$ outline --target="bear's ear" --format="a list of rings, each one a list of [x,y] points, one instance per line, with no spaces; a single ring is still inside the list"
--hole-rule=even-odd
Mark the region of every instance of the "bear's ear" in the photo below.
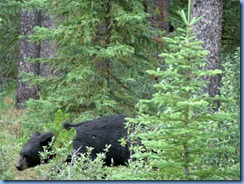
[[[49,142],[53,141],[52,140],[53,135],[54,137],[53,133],[48,132],[43,134],[40,136],[40,145],[43,146],[47,146]]]
[[[41,135],[40,132],[36,132],[30,137],[33,138],[37,137]]]

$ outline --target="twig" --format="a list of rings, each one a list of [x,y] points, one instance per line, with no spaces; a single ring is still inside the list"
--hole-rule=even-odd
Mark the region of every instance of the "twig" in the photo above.
[[[76,150],[75,151],[72,155],[70,165],[68,168],[68,175],[67,179],[70,180],[71,180],[71,168],[73,164],[73,162],[75,158],[78,154],[78,153],[81,148],[81,146]]]

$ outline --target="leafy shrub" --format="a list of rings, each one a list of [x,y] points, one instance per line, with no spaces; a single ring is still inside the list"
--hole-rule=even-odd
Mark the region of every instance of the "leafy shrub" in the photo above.
[[[222,162],[217,163],[224,169],[229,179],[240,179],[240,90],[240,48],[237,48],[235,52],[231,54],[227,54],[222,56],[222,68],[223,72],[222,76],[220,92],[225,97],[231,99],[227,102],[222,102],[221,104],[220,111],[227,112],[234,118],[231,120],[226,120],[222,121],[219,125],[219,129],[223,130],[231,132],[222,138],[225,140],[224,146],[231,146],[235,149],[233,152],[228,154],[220,153],[218,156],[222,158]]]
[[[52,130],[55,136],[55,140],[51,144],[52,150],[50,151],[46,149],[41,154],[43,160],[51,156],[56,155],[48,164],[48,168],[41,172],[39,172],[41,178],[49,179],[54,180],[93,180],[104,179],[107,175],[103,167],[105,155],[109,148],[109,146],[105,149],[103,153],[98,154],[96,158],[93,161],[91,157],[91,152],[93,148],[87,148],[87,153],[82,154],[78,154],[78,150],[73,150],[73,140],[76,135],[75,129],[66,130],[62,128],[62,124],[68,115],[63,113],[60,109],[55,114],[55,120],[53,124],[48,123],[45,129]]]
[[[92,161],[91,154],[92,148],[87,148],[87,153],[84,153],[77,155],[78,150],[73,151],[71,152],[67,151],[69,146],[70,146],[71,142],[70,143],[66,143],[63,147],[59,148],[57,148],[51,152],[44,152],[43,151],[42,156],[44,160],[48,155],[56,154],[56,157],[48,163],[48,168],[44,169],[46,170],[40,173],[43,178],[50,180],[99,180],[104,179],[107,177],[107,173],[105,167],[103,166],[105,157],[106,150],[105,149],[104,153],[97,154],[97,157],[93,160]],[[70,158],[70,162],[66,162],[66,158]]]

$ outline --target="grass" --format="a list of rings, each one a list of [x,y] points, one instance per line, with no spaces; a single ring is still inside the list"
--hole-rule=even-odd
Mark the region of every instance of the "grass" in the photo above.
[[[19,152],[22,146],[23,139],[22,122],[22,117],[25,111],[23,110],[19,110],[15,108],[15,92],[11,93],[5,94],[0,94],[0,127],[1,125],[0,138],[1,145],[0,154],[1,154],[0,161],[0,180],[33,180],[37,179],[41,180],[43,178],[38,178],[37,172],[38,166],[37,168],[29,169],[21,172],[16,170],[15,165],[19,158]]]

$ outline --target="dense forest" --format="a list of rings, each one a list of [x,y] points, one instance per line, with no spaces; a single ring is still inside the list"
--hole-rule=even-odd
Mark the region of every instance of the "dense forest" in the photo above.
[[[192,0],[63,0],[0,0],[0,124],[2,128],[1,135],[0,180],[240,180],[240,34],[240,1],[208,0],[202,1]],[[131,157],[125,166],[107,166],[103,164],[109,147],[95,158],[91,159],[92,148],[87,148],[87,152],[77,158],[72,147],[72,142],[75,132],[63,130],[62,124],[67,121],[72,124],[116,114],[122,114],[127,116],[126,128],[129,135],[118,140],[122,146],[129,142]],[[15,167],[21,149],[34,132],[43,132],[52,131],[56,138],[51,151],[45,148],[41,155],[44,160],[54,153],[56,157],[49,162],[20,172]],[[71,163],[66,162],[67,155],[73,155]]]

